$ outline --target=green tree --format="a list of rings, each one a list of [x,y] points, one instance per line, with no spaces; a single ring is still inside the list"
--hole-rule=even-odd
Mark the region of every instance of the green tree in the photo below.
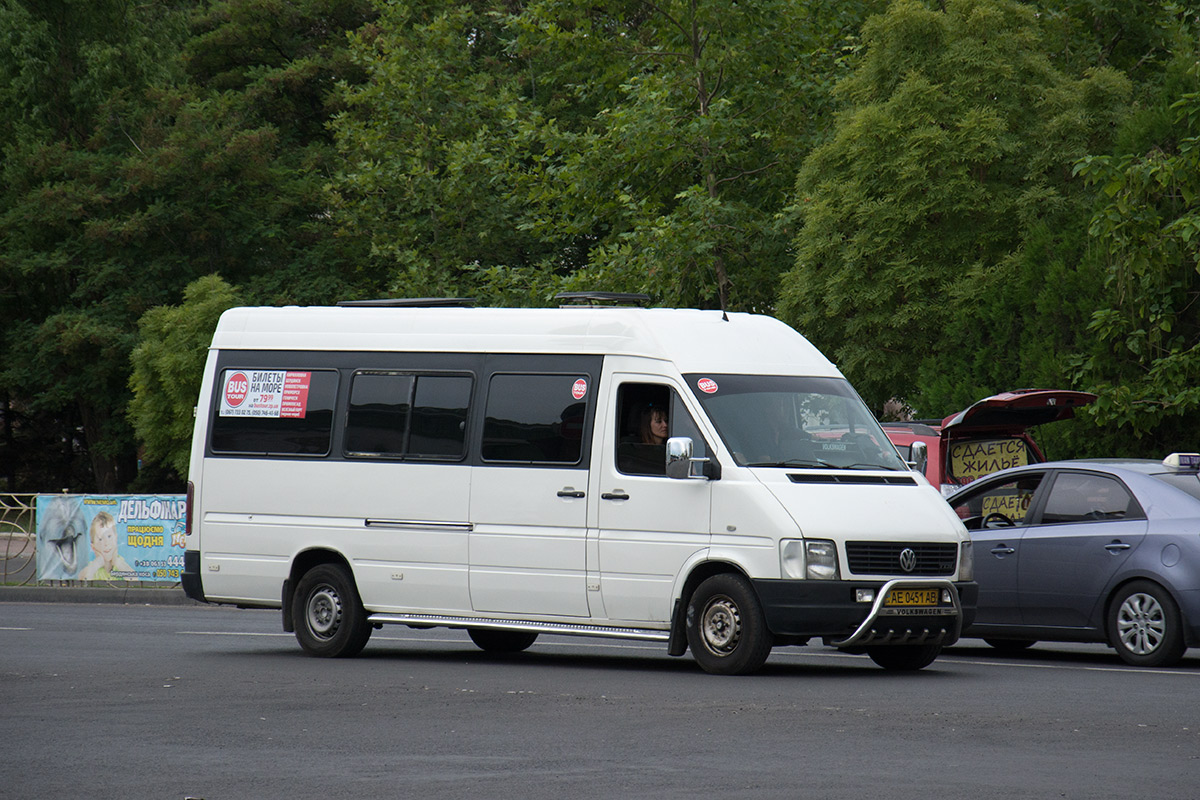
[[[140,301],[135,293],[120,293],[118,286],[142,285],[143,277],[130,275],[136,260],[119,258],[96,233],[93,213],[107,204],[125,152],[132,147],[128,128],[149,88],[173,78],[171,53],[179,28],[178,14],[167,5],[136,11],[125,3],[61,1],[20,3],[7,0],[0,7],[0,137],[4,153],[0,176],[0,315],[4,319],[0,334],[0,385],[29,418],[54,419],[81,427],[93,478],[88,483],[105,490],[115,489],[133,476],[134,460],[133,438],[124,420],[124,375],[132,342],[131,311]],[[76,486],[77,473],[59,473],[49,488]],[[79,441],[75,428],[58,432],[65,441]]]
[[[319,302],[374,291],[376,276],[362,267],[356,239],[331,225],[325,189],[336,155],[323,123],[335,110],[334,83],[357,79],[346,56],[346,32],[374,16],[369,3],[280,3],[273,0],[239,0],[183,7],[59,2],[0,6],[0,33],[12,57],[0,57],[0,85],[20,87],[5,92],[3,185],[0,189],[0,273],[3,277],[0,387],[28,414],[74,421],[82,430],[93,470],[72,486],[113,491],[129,485],[136,468],[136,443],[126,415],[130,358],[142,314],[156,306],[178,302],[188,282],[214,272],[242,288],[254,302]]]
[[[1200,448],[1196,432],[1200,417],[1200,65],[1193,37],[1182,43],[1163,88],[1157,108],[1151,103],[1138,121],[1148,139],[1139,152],[1080,159],[1076,170],[1100,190],[1100,198],[1088,231],[1104,259],[1106,300],[1092,316],[1088,329],[1096,338],[1096,347],[1084,352],[1075,363],[1080,379],[1092,384],[1101,396],[1094,409],[1097,419],[1132,433],[1137,440],[1132,446],[1142,454],[1161,457],[1161,453]],[[1160,125],[1159,111],[1169,111],[1171,125]]]
[[[1044,52],[1038,18],[1031,7],[1008,0],[952,0],[935,4],[901,0],[863,26],[863,57],[835,92],[844,105],[832,139],[808,156],[797,178],[794,208],[800,228],[795,240],[796,261],[781,285],[781,313],[841,365],[874,409],[897,397],[929,416],[949,413],[988,393],[1043,382],[1034,364],[1061,361],[1073,344],[1072,327],[1084,313],[1076,306],[1054,309],[1054,295],[1070,287],[1088,291],[1088,280],[1074,278],[1072,249],[1080,245],[1080,181],[1071,177],[1073,160],[1107,146],[1129,95],[1129,81],[1110,68],[1097,68],[1076,79],[1058,70]]]
[[[831,76],[840,68],[838,47],[875,3],[697,0],[660,3],[544,0],[518,5],[482,1],[450,5],[418,2],[388,7],[376,28],[359,35],[355,52],[372,79],[347,95],[348,111],[335,126],[349,167],[336,183],[340,213],[349,227],[372,230],[374,255],[396,272],[395,292],[406,294],[470,292],[503,302],[544,304],[556,288],[646,291],[664,303],[766,309],[773,301],[775,276],[787,264],[787,236],[781,216],[801,154],[820,137]]]
[[[158,306],[146,312],[139,322],[139,342],[132,352],[133,372],[129,380],[133,397],[129,406],[129,418],[139,439],[145,446],[145,458],[152,463],[162,463],[180,476],[187,476],[195,408],[208,349],[220,314],[240,302],[237,291],[218,276],[213,274],[196,280],[184,290],[183,304],[176,306]]]

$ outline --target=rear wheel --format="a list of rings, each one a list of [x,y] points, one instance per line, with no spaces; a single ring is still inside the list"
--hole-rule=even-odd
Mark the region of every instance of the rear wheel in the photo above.
[[[293,624],[298,641],[304,650],[313,655],[323,657],[350,657],[358,654],[366,644],[372,630],[350,573],[345,567],[335,564],[321,564],[309,570],[298,582],[293,600]]]
[[[691,596],[686,612],[686,634],[694,658],[705,671],[714,674],[747,674],[758,670],[768,658],[774,640],[767,627],[761,605],[753,588],[744,577],[734,574],[719,574],[704,580]]]
[[[888,670],[903,671],[914,671],[922,669],[932,663],[941,652],[941,645],[902,645],[867,647],[867,654],[878,665]]]
[[[532,645],[538,637],[538,633],[532,632],[498,630],[471,628],[468,633],[473,642],[481,649],[488,652],[501,653],[513,653],[523,651]]]
[[[1180,613],[1171,595],[1160,585],[1147,581],[1135,581],[1122,588],[1113,599],[1109,609],[1107,624],[1109,641],[1123,660],[1131,665],[1156,667],[1174,665],[1180,661],[1186,649]]]

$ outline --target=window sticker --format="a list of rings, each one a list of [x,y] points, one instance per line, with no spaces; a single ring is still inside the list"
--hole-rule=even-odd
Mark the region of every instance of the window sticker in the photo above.
[[[707,394],[713,394],[718,390],[718,386],[715,380],[708,378],[702,378],[697,383],[697,387],[703,392]]]
[[[285,371],[235,370],[226,374],[221,397],[220,416],[229,417],[237,416],[304,419],[307,414],[308,399],[312,373],[308,371]]]
[[[574,382],[571,392],[574,399],[581,400],[587,393],[587,381],[581,378]]]

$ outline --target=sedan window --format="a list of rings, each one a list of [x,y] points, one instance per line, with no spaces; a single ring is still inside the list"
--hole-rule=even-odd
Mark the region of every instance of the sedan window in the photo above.
[[[1081,473],[1061,473],[1055,480],[1042,515],[1041,523],[1049,524],[1102,520],[1134,519],[1142,517],[1140,506],[1120,481],[1104,475]]]
[[[1031,507],[1033,498],[1044,476],[1043,472],[1019,476],[1011,480],[987,484],[953,502],[953,507],[968,529],[1007,527],[1026,524],[1026,517]]]

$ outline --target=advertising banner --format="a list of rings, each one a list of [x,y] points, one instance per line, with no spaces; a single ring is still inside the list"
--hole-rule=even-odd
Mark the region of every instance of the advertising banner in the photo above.
[[[36,508],[38,580],[141,581],[177,583],[182,570],[185,538],[186,499],[181,495],[38,495]]]

